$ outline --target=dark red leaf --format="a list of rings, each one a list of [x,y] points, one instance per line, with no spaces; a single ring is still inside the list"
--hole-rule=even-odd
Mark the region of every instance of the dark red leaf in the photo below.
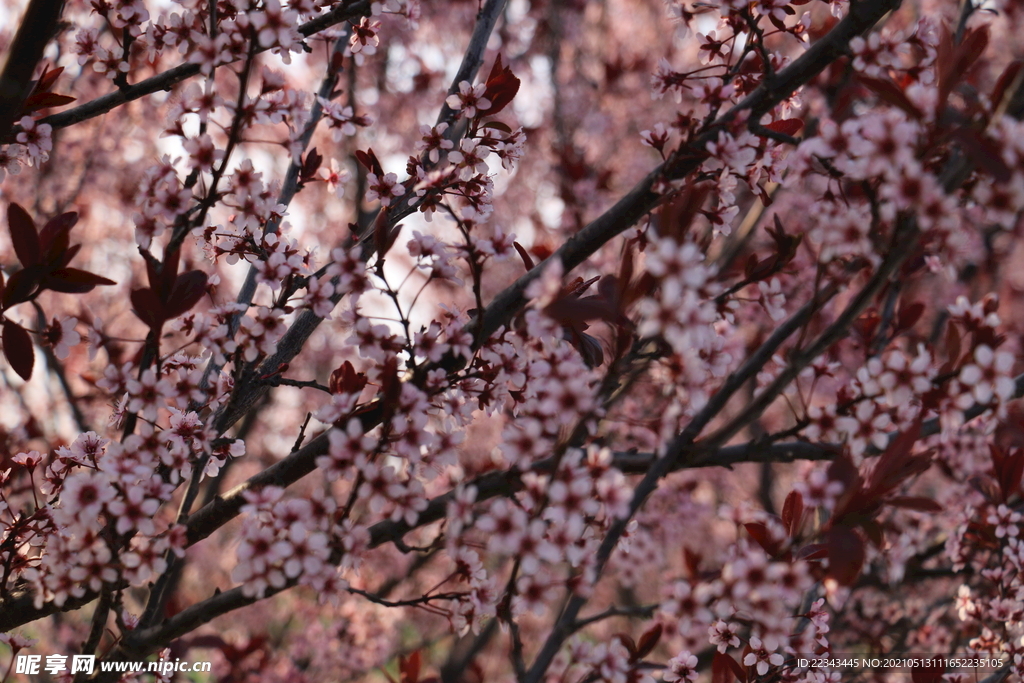
[[[620,266],[618,276],[618,296],[620,309],[627,298],[627,292],[633,280],[635,266],[634,251],[636,248],[636,240],[632,240],[624,242],[620,261]]]
[[[594,337],[585,333],[579,333],[576,339],[571,340],[579,352],[586,365],[591,368],[599,367],[604,361],[604,354],[603,349],[599,341]]]
[[[491,128],[499,130],[508,134],[512,134],[512,129],[506,124],[502,122],[498,121],[491,121],[484,124],[481,128]]]
[[[767,16],[769,20],[775,28],[782,32],[786,32],[788,29],[785,24],[784,21],[776,17],[773,13]]]
[[[658,234],[663,237],[671,237],[678,243],[683,243],[693,222],[708,196],[711,189],[711,183],[698,183],[697,185],[687,184],[682,191],[672,196],[659,206],[655,214],[657,220],[654,222]]]
[[[804,510],[804,504],[802,494],[798,491],[791,491],[787,496],[784,502],[782,514],[782,520],[790,537],[796,537],[799,532],[802,525]]]
[[[754,276],[758,269],[759,262],[759,256],[755,253],[751,253],[747,259],[744,268],[744,277],[749,280],[755,280]]]
[[[19,260],[25,268],[39,263],[41,256],[40,242],[34,221],[28,213],[19,205],[15,203],[11,203],[8,208],[8,223],[14,249]]]
[[[760,263],[759,273],[753,274],[761,277],[765,277],[778,271],[790,263],[795,257],[803,238],[802,234],[791,235],[787,233],[779,218],[778,214],[773,215],[774,227],[767,227],[767,231],[772,238],[775,253],[773,258],[766,259]]]
[[[563,288],[562,296],[568,296],[579,297],[589,289],[593,284],[601,279],[600,276],[596,276],[585,281],[582,277],[575,278],[570,284]]]
[[[842,455],[833,460],[827,471],[829,479],[843,484],[844,489],[848,491],[857,487],[860,479],[858,467],[853,462],[849,454],[844,452]]]
[[[817,560],[826,558],[828,555],[828,549],[826,544],[818,543],[803,546],[796,554],[798,558],[809,560]]]
[[[140,288],[132,291],[130,297],[135,315],[152,329],[159,328],[167,319],[166,311],[159,297],[149,288]]]
[[[619,293],[621,289],[619,278],[615,275],[608,274],[601,277],[598,283],[597,290],[597,297],[605,300],[614,308],[619,299]]]
[[[27,331],[20,326],[8,320],[4,320],[2,334],[3,351],[12,368],[24,380],[30,380],[34,363],[34,351],[31,339]]]
[[[897,318],[897,331],[903,331],[910,330],[921,318],[925,310],[925,305],[921,302],[915,302],[907,306],[902,307]]]
[[[958,141],[971,160],[981,169],[991,175],[996,182],[1003,183],[1009,181],[1012,175],[1012,171],[1002,157],[1002,144],[995,141],[985,136],[982,132],[972,128],[960,127],[953,131],[952,137]]]
[[[986,24],[981,24],[975,27],[967,29],[958,47],[956,68],[965,75],[977,60],[981,57],[988,45],[990,27]]]
[[[512,72],[510,68],[502,65],[501,56],[498,55],[486,82],[486,87],[484,97],[490,101],[491,105],[488,109],[479,111],[482,116],[492,116],[497,114],[511,102],[519,90],[521,82]]]
[[[884,547],[884,533],[880,524],[875,519],[862,519],[860,522],[860,527],[873,545],[880,550]]]
[[[780,549],[780,543],[771,536],[766,525],[761,522],[751,522],[744,525],[748,533],[771,557],[777,555]]]
[[[541,243],[536,243],[530,247],[529,252],[535,257],[541,261],[543,261],[550,257],[554,252],[554,247],[549,243],[543,242]]]
[[[394,245],[402,229],[401,224],[388,228],[389,221],[385,219],[387,212],[382,209],[375,224],[375,245],[378,250],[377,256],[380,260],[387,254]],[[385,216],[382,220],[381,216]]]
[[[992,457],[994,474],[999,486],[1002,501],[1005,502],[1019,491],[1024,470],[1024,450],[1019,448],[1015,449],[1008,455],[1004,453],[1002,449],[995,445],[990,445],[990,450]]]
[[[873,92],[882,100],[899,108],[915,119],[921,118],[922,114],[918,109],[909,99],[900,87],[890,79],[877,78],[861,75],[857,77],[859,81]]]
[[[305,179],[309,179],[314,175],[321,165],[323,160],[323,157],[314,146],[307,154],[303,162],[301,175]]]
[[[782,119],[769,123],[764,127],[770,130],[790,136],[796,135],[804,126],[803,120],[798,119]]]
[[[362,373],[358,373],[350,362],[347,359],[343,364],[333,371],[330,377],[329,386],[331,393],[360,393],[368,381],[366,376]]]
[[[854,322],[853,329],[861,339],[862,343],[866,343],[875,337],[875,334],[882,319],[875,308],[870,308],[858,317]]]
[[[941,27],[936,54],[936,63],[939,97],[937,101],[937,112],[941,112],[945,106],[953,86],[953,70],[954,52],[953,37],[948,25],[944,22]]]
[[[161,270],[160,263],[148,250],[140,249],[140,253],[143,257],[146,267],[147,278],[151,289],[158,294],[162,294],[160,274]]]
[[[527,271],[533,270],[535,262],[525,248],[517,242],[512,243],[523,261]]]
[[[419,679],[419,675],[421,664],[421,659],[420,650],[415,650],[407,657],[400,657],[400,679],[401,683],[417,683]]]
[[[41,273],[41,266],[33,266],[18,271],[11,275],[4,290],[2,300],[3,308],[8,308],[16,304],[28,301],[39,284]]]
[[[733,683],[734,681],[746,681],[746,673],[741,665],[729,655],[715,651],[712,663],[712,672],[711,683]]]
[[[56,81],[63,72],[65,67],[57,67],[53,68],[45,68],[39,79],[34,86],[33,93],[41,93],[51,91]]]
[[[899,434],[889,445],[878,459],[864,488],[875,496],[880,497],[890,492],[910,477],[924,471],[930,464],[930,454],[912,455],[913,448],[920,437],[921,427],[921,418],[918,418],[910,427]]]
[[[841,585],[848,586],[852,584],[857,577],[865,560],[865,549],[863,540],[853,529],[845,525],[838,525],[829,530],[827,540],[829,564],[829,575]]]
[[[947,356],[952,367],[951,369],[956,367],[960,358],[962,352],[961,345],[961,335],[952,321],[948,324],[946,336],[946,346]]]
[[[168,300],[165,306],[167,317],[173,318],[183,314],[192,308],[202,297],[206,292],[207,276],[205,272],[198,270],[193,270],[178,275],[171,290]]]
[[[155,291],[165,303],[170,303],[173,297],[172,292],[174,289],[179,276],[178,271],[180,259],[180,249],[175,249],[164,254],[162,266],[154,266],[154,272],[159,271],[159,285],[151,285]]]
[[[637,646],[630,635],[623,633],[619,633],[614,636],[626,647],[629,652],[631,661],[635,661],[637,658]]]
[[[615,322],[617,318],[617,313],[607,300],[599,297],[576,298],[568,295],[557,300],[546,307],[545,312],[548,316],[564,324],[571,324],[601,319],[610,322]]]
[[[47,263],[55,263],[60,260],[64,253],[69,247],[70,231],[77,222],[79,216],[77,212],[68,212],[59,215],[48,221],[39,232],[39,242],[43,257]]]
[[[402,383],[398,373],[398,362],[396,356],[391,356],[386,360],[379,377],[380,391],[385,416],[385,420],[390,419],[395,409],[402,390]]]
[[[368,170],[379,177],[383,177],[384,173],[381,165],[371,148],[364,152],[358,149],[355,153],[358,161]]]
[[[48,92],[33,95],[26,99],[21,112],[24,115],[43,109],[62,106],[74,102],[76,98],[69,96]]]
[[[987,47],[989,30],[987,25],[969,29],[964,34],[959,44],[954,44],[953,37],[948,26],[943,24],[937,49],[936,65],[938,73],[938,90],[937,111],[941,112],[944,108],[951,92],[968,74]]]
[[[764,280],[784,267],[797,256],[797,251],[803,238],[802,234],[787,234],[777,213],[774,217],[776,226],[767,228],[772,240],[775,253],[763,259],[759,259],[757,255],[753,254],[747,259],[743,271],[745,278],[753,282]],[[762,199],[767,207],[766,194]]]
[[[640,660],[651,653],[657,645],[662,635],[663,627],[661,624],[657,624],[641,635],[637,645],[637,655]]]
[[[1015,60],[1008,65],[999,78],[991,96],[991,102],[996,111],[1000,110],[1004,104],[1008,93],[1011,86],[1015,84],[1024,66],[1024,61],[1020,60]]]
[[[47,92],[33,95],[26,99],[21,114],[28,114],[42,109],[61,106],[72,103],[77,99],[70,96]]]
[[[488,84],[493,82],[500,77],[502,70],[505,68],[502,63],[501,55],[498,53],[485,82]]]
[[[692,578],[697,578],[699,575],[699,568],[701,560],[701,555],[692,551],[688,548],[683,547],[683,558],[688,574]]]
[[[63,252],[60,258],[50,263],[51,266],[55,268],[62,268],[67,266],[80,250],[82,246],[80,243],[69,247]]]
[[[42,284],[46,289],[66,293],[82,293],[90,291],[97,286],[104,285],[116,285],[114,281],[96,274],[76,268],[59,268],[51,271],[43,280]]]

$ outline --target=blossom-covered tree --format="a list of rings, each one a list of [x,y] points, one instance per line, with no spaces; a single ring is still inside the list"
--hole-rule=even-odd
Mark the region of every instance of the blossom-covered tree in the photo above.
[[[573,0],[173,0],[8,1],[0,37],[0,197],[7,218],[0,243],[0,567],[0,655],[12,663],[26,652],[94,655],[99,662],[213,660],[215,681],[343,681],[575,683],[1021,680],[1024,670],[1024,376],[1018,379],[1024,300],[1017,235],[1024,229],[1024,13],[1014,0]],[[37,680],[140,681],[144,674],[54,669]]]

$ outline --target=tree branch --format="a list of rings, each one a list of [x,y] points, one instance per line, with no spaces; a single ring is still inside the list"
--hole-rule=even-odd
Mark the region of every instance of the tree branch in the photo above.
[[[264,360],[257,369],[245,373],[237,383],[233,396],[221,410],[213,423],[218,433],[223,433],[249,409],[269,388],[259,383],[256,378],[270,374],[286,363],[290,362],[301,350],[323,320],[308,310],[302,312],[279,341],[275,353]],[[462,81],[472,81],[483,62],[483,52],[506,0],[489,0],[480,13],[460,68],[448,89],[448,95],[457,92]],[[392,228],[403,217],[412,211],[407,208],[405,213],[395,210],[389,216],[389,224]],[[367,261],[374,254],[372,239],[364,244],[362,258]],[[445,103],[439,116],[439,121],[450,115],[450,110]],[[335,306],[343,296],[342,292],[330,297]]]
[[[223,496],[217,496],[188,519],[188,546],[194,545],[237,516],[245,500],[241,493],[268,485],[288,486],[314,470],[316,457],[326,453],[329,444],[325,432],[300,449],[248,480]],[[789,463],[799,461],[823,461],[832,459],[842,450],[839,444],[819,444],[802,441],[769,444],[761,440],[719,448],[699,462],[674,461],[669,471],[710,467],[730,467],[744,463]],[[32,595],[27,591],[23,591],[0,603],[0,633],[55,613],[75,610],[96,599],[98,593],[89,592],[80,597],[71,597],[59,608],[52,603],[44,603],[40,609],[34,608]],[[445,516],[448,503],[454,496],[454,492],[448,492],[431,500],[414,525],[385,520],[370,527],[370,548],[400,539],[411,530],[440,520]],[[499,496],[511,496],[521,488],[521,473],[514,471],[502,471],[484,474],[468,484],[478,488],[477,500],[482,501]],[[614,452],[612,465],[626,474],[646,474],[658,457],[654,452]],[[941,428],[939,418],[932,418],[922,424],[921,437],[937,434]],[[549,472],[554,468],[554,457],[534,463],[532,471]],[[975,405],[963,412],[967,421],[987,411],[987,406]],[[1024,397],[1024,373],[1015,378],[1015,398]],[[867,455],[877,455],[879,451],[869,446]],[[894,431],[889,439],[899,435]]]
[[[475,337],[478,346],[512,318],[527,303],[523,292],[552,259],[560,259],[566,272],[571,271],[606,243],[631,226],[661,202],[663,196],[652,192],[656,181],[681,179],[698,169],[703,159],[702,154],[708,143],[716,139],[720,129],[744,111],[750,111],[750,121],[754,122],[809,81],[833,61],[844,54],[850,40],[869,28],[899,4],[899,0],[863,0],[850,5],[850,13],[824,37],[809,48],[790,65],[778,73],[770,83],[764,83],[722,116],[704,133],[679,150],[649,174],[611,208],[570,238],[554,253],[496,296],[482,315],[482,323],[472,320],[466,328],[471,331],[479,330]]]
[[[622,608],[616,607],[611,607],[604,611],[578,620],[573,624],[573,628],[578,631],[590,625],[610,618],[622,616],[633,618],[650,619],[659,606],[659,603],[653,604]]]
[[[90,101],[66,111],[57,113],[42,119],[38,122],[48,124],[55,130],[77,124],[108,112],[126,103],[163,90],[169,90],[176,84],[200,73],[199,64],[184,63],[128,87]],[[371,12],[371,0],[349,0],[331,11],[300,26],[297,30],[304,36],[309,37],[333,25],[359,17],[369,16]],[[257,53],[263,52],[270,48],[257,47]],[[0,134],[0,140],[5,139],[4,135]]]
[[[507,0],[488,0],[477,16],[477,23],[459,68],[446,94],[446,98],[459,92],[459,84],[464,81],[472,82],[483,63],[483,54],[495,25],[505,6]],[[455,113],[445,101],[437,118],[437,124],[444,123],[451,123],[455,117]]]
[[[833,323],[807,348],[793,355],[787,365],[769,385],[726,425],[703,441],[712,448],[725,443],[749,423],[760,416],[763,412],[808,364],[845,336],[850,326],[865,309],[912,251],[912,246],[916,241],[917,230],[912,218],[903,219],[904,227],[895,231],[892,250],[871,279],[857,294]]]

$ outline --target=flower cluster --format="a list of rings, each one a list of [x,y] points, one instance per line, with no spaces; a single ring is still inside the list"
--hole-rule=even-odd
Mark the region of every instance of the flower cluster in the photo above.
[[[324,601],[347,587],[347,583],[339,577],[339,570],[330,561],[333,543],[343,544],[348,540],[350,545],[360,534],[359,529],[347,529],[340,533],[334,531],[335,500],[319,496],[309,500],[292,498],[282,501],[283,490],[276,487],[266,487],[258,492],[247,493],[243,512],[247,514],[238,551],[238,562],[231,577],[242,584],[245,595],[262,597],[269,588],[282,589],[288,582],[313,587]]]
[[[0,136],[0,184],[9,203],[0,248],[0,357],[21,379],[0,371],[0,622],[10,629],[60,613],[32,634],[110,660],[208,647],[221,680],[358,680],[379,675],[409,683],[446,679],[666,683],[728,680],[833,683],[847,672],[801,666],[802,657],[847,652],[986,655],[1024,675],[1024,418],[1018,369],[1023,281],[1014,267],[1024,202],[1023,67],[1003,54],[1024,18],[1009,2],[986,14],[974,3],[868,0],[819,6],[784,0],[669,2],[672,21],[649,22],[665,8],[613,0],[599,13],[581,3],[421,3],[410,0],[174,0],[159,7],[141,0],[99,0],[67,11],[48,57]],[[76,206],[38,227],[23,207]],[[5,635],[2,657],[34,646],[21,636]],[[245,616],[226,632],[211,621],[225,614]],[[102,110],[125,120],[83,127]],[[953,669],[925,677],[959,682],[968,675]],[[469,645],[447,650],[446,629]]]

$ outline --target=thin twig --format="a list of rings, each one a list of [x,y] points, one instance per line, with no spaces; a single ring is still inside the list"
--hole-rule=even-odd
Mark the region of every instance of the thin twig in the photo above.
[[[604,611],[591,616],[577,620],[573,625],[574,630],[580,630],[590,625],[610,618],[623,616],[625,617],[643,619],[650,619],[659,606],[659,604],[650,604],[623,608],[615,607],[611,607]]]

